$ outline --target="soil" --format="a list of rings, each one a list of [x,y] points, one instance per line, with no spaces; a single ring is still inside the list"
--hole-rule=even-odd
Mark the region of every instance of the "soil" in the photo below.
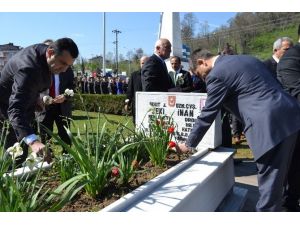
[[[189,154],[183,154],[179,155],[175,153],[170,153],[167,157],[165,167],[161,168],[155,167],[149,162],[143,165],[141,165],[131,179],[128,185],[124,186],[117,185],[116,182],[110,182],[108,186],[104,189],[101,195],[96,198],[93,198],[87,195],[83,190],[69,203],[63,207],[60,211],[65,212],[78,212],[99,211],[110,204],[142,185],[172,167],[190,156]],[[52,185],[54,185],[55,181],[52,181]]]

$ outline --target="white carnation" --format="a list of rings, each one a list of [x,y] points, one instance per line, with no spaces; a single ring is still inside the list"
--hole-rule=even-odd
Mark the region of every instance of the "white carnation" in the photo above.
[[[68,97],[73,97],[74,95],[74,91],[71,89],[66,89],[64,93],[65,96]]]
[[[54,99],[50,96],[43,96],[43,101],[45,105],[49,105],[52,104],[53,100]]]

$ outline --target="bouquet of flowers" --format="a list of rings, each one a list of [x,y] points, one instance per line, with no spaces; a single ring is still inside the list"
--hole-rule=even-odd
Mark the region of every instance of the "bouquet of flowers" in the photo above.
[[[180,85],[184,84],[184,78],[182,73],[178,73],[176,77],[176,85]]]

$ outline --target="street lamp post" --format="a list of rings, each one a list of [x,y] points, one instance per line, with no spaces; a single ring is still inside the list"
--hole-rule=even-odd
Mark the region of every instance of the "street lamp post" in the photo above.
[[[116,34],[116,41],[114,42],[116,45],[116,72],[118,76],[118,34],[122,33],[120,32],[122,31],[116,29],[111,31]]]

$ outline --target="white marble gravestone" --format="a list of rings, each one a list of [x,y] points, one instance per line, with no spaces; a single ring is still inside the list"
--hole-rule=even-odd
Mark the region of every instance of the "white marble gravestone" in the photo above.
[[[168,92],[136,92],[136,121],[137,127],[142,125],[146,130],[149,126],[149,119],[155,115],[153,114],[159,114],[163,115],[172,116],[176,126],[175,133],[175,138],[179,140],[185,140],[188,136],[194,124],[197,117],[201,112],[201,110],[205,104],[207,93],[190,93]],[[219,113],[215,121],[211,126],[202,140],[197,147],[204,147],[213,149],[221,145],[222,141],[221,117]],[[165,119],[168,120],[168,117]]]

